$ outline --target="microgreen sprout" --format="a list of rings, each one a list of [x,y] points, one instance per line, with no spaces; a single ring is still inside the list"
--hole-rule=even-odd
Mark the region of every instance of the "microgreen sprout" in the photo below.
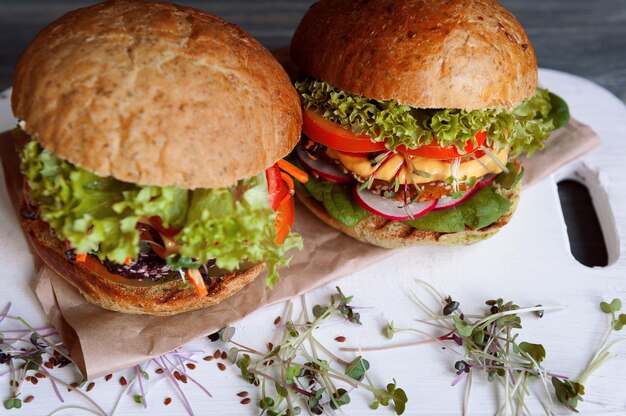
[[[316,330],[332,317],[339,317],[348,323],[361,325],[360,315],[351,304],[352,296],[347,296],[337,287],[337,293],[330,297],[330,303],[325,305],[315,305],[309,312],[304,295],[302,299],[302,314],[298,320],[293,317],[293,306],[291,302],[279,321],[286,324],[276,325],[278,342],[265,354],[253,348],[242,345],[234,340],[232,330],[224,329],[232,334],[227,341],[233,346],[228,353],[230,361],[235,362],[242,378],[252,385],[260,386],[261,398],[257,403],[262,415],[272,416],[285,415],[296,415],[306,411],[310,414],[319,415],[348,406],[351,402],[350,392],[357,387],[366,390],[372,394],[371,408],[392,405],[398,416],[404,412],[408,399],[403,389],[399,388],[395,380],[384,387],[376,387],[369,377],[370,363],[360,355],[349,359],[338,357],[322,344],[316,337]]]
[[[413,292],[411,297],[429,317],[417,321],[423,324],[433,325],[443,331],[443,335],[433,336],[415,328],[399,329],[391,322],[383,328],[383,332],[390,340],[397,332],[415,332],[429,337],[406,343],[379,347],[351,348],[340,348],[344,351],[372,351],[411,346],[427,343],[451,341],[462,349],[456,352],[461,356],[451,367],[457,374],[452,383],[453,387],[466,378],[467,382],[464,411],[467,411],[471,389],[472,374],[478,372],[484,374],[489,382],[494,382],[503,388],[505,401],[498,410],[497,414],[511,413],[518,415],[531,413],[525,403],[525,398],[529,394],[528,384],[533,380],[538,380],[547,397],[546,414],[554,414],[553,397],[571,411],[575,411],[585,392],[584,383],[589,376],[611,357],[609,349],[622,339],[609,342],[612,332],[621,330],[626,324],[626,314],[619,313],[623,305],[619,299],[600,303],[600,309],[611,316],[609,328],[597,352],[581,375],[573,379],[547,371],[542,364],[546,357],[544,345],[520,341],[518,332],[522,327],[522,315],[533,315],[540,319],[544,312],[558,310],[562,307],[545,307],[541,305],[521,307],[514,303],[500,298],[486,301],[486,312],[482,315],[468,315],[461,312],[459,302],[443,296],[427,283],[417,280],[441,305],[439,311],[428,306]]]

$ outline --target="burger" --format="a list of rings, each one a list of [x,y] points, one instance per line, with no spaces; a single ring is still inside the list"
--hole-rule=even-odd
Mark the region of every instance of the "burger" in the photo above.
[[[458,245],[476,242],[494,234],[509,221],[518,201],[522,168],[515,158],[542,148],[551,131],[566,124],[568,119],[567,105],[560,98],[537,86],[537,63],[530,41],[518,21],[494,0],[321,0],[311,6],[296,29],[291,46],[291,57],[302,73],[295,83],[303,108],[303,136],[293,158],[312,175],[308,183],[298,187],[297,196],[316,216],[331,226],[361,241],[388,248],[424,244]]]
[[[21,222],[34,248],[46,263],[81,292],[88,301],[114,311],[160,315],[174,314],[212,305],[236,293],[267,269],[267,283],[271,287],[278,278],[277,268],[288,263],[286,251],[302,244],[299,235],[290,232],[294,217],[293,180],[287,171],[303,180],[299,171],[281,159],[291,151],[300,136],[301,114],[299,99],[286,73],[270,53],[241,29],[203,11],[164,3],[123,0],[106,2],[70,12],[41,31],[25,50],[16,67],[11,106],[19,124],[17,131],[24,186]]]

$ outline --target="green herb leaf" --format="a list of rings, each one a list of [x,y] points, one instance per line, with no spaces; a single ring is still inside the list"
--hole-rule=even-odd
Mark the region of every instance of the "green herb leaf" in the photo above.
[[[541,363],[544,359],[546,355],[546,352],[544,348],[541,344],[536,344],[525,342],[521,342],[519,345],[519,349],[527,354],[531,357],[538,363]]]
[[[333,410],[337,410],[340,407],[346,405],[350,402],[350,398],[348,393],[345,389],[341,388],[337,390],[332,394],[332,399],[330,403],[330,405]]]
[[[610,304],[606,302],[601,302],[600,304],[600,308],[602,311],[603,312],[609,314],[613,313],[613,310]]]
[[[555,129],[564,127],[569,123],[570,117],[569,109],[566,103],[562,98],[551,92],[549,94],[551,106],[551,109],[548,117],[552,119]]]
[[[354,380],[361,381],[365,375],[366,371],[370,368],[369,362],[361,357],[362,356],[357,356],[354,360],[350,362],[346,368],[345,374]]]
[[[463,337],[467,337],[471,336],[474,329],[474,326],[462,320],[457,316],[456,315],[452,317],[456,328],[459,335]]]

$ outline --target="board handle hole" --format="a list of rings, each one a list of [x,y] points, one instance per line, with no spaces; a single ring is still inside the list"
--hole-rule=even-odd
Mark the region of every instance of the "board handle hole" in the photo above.
[[[589,190],[585,184],[575,180],[567,179],[558,182],[558,192],[562,210],[567,229],[571,253],[578,262],[589,267],[604,267],[610,264],[607,247],[601,225]]]

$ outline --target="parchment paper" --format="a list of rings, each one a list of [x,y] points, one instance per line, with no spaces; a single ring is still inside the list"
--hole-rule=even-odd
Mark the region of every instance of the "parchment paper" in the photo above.
[[[78,291],[44,264],[34,278],[36,293],[49,320],[59,331],[73,358],[86,378],[91,379],[140,363],[151,357],[156,357],[235,322],[259,308],[285,300],[367,267],[395,252],[363,244],[338,232],[319,221],[303,207],[297,206],[295,230],[302,234],[305,245],[303,251],[295,252],[290,266],[281,270],[282,278],[274,290],[266,289],[262,275],[239,293],[218,305],[205,309],[168,317],[120,314],[102,309],[87,302]],[[572,120],[568,126],[555,133],[549,141],[547,148],[525,161],[525,186],[529,186],[599,144],[601,139],[587,126]],[[21,202],[21,178],[14,140],[8,132],[0,135],[0,154],[5,172],[9,194],[17,213]]]

